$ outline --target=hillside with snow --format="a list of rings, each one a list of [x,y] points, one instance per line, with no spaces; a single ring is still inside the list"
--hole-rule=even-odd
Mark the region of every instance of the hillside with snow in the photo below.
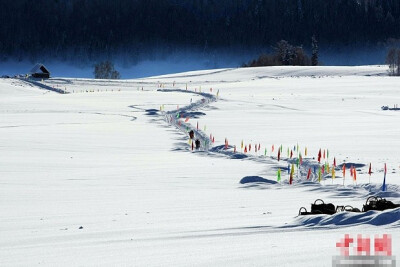
[[[0,79],[0,214],[0,266],[309,266],[332,266],[332,257],[339,254],[336,245],[347,234],[373,237],[391,234],[392,255],[400,257],[400,208],[382,211],[354,212],[339,212],[333,215],[298,215],[301,206],[308,210],[317,198],[336,205],[349,205],[361,209],[369,196],[379,196],[400,204],[400,111],[382,110],[380,106],[400,104],[400,78],[387,76],[387,66],[359,66],[355,67],[270,67],[206,70],[129,80],[103,80],[64,78],[60,77],[34,82],[21,79]],[[387,191],[382,192],[385,163]],[[188,139],[191,129],[195,135],[194,140]],[[195,148],[195,140],[199,140],[200,149]]]

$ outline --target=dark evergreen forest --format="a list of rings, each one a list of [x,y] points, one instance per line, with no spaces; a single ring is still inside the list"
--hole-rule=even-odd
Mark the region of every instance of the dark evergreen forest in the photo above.
[[[92,59],[99,55],[113,55],[121,52],[130,54],[141,53],[149,49],[176,49],[187,47],[204,50],[209,49],[225,49],[261,47],[268,47],[283,39],[293,44],[307,47],[311,46],[311,38],[314,34],[321,46],[371,46],[386,43],[388,39],[400,37],[400,0],[394,0],[111,0],[2,0],[0,11],[0,59],[29,57],[46,55],[61,58],[67,54]]]

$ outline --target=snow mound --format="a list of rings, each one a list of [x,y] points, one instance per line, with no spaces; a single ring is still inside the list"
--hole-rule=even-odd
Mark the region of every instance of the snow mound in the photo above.
[[[240,181],[241,184],[254,183],[260,183],[273,184],[277,184],[277,182],[272,180],[269,180],[259,176],[245,176],[247,177],[243,177]]]
[[[295,223],[292,227],[300,226],[315,227],[313,226],[331,227],[333,228],[339,226],[349,226],[363,224],[367,224],[377,226],[387,225],[391,225],[394,227],[400,227],[400,207],[395,209],[391,209],[384,211],[370,211],[361,213],[351,212],[342,212],[332,215],[306,215],[297,217]]]

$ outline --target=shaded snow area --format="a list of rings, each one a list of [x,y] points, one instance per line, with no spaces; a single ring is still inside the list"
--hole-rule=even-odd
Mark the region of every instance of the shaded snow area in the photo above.
[[[400,258],[400,208],[382,211],[354,212],[343,211],[332,215],[298,215],[301,207],[309,208],[317,198],[337,206],[349,205],[361,210],[370,196],[379,196],[396,204],[400,204],[400,111],[381,110],[381,106],[400,104],[400,78],[387,76],[386,66],[362,66],[358,67],[277,67],[206,70],[133,80],[103,80],[56,78],[33,82],[22,79],[0,79],[0,215],[0,266],[332,266],[332,257],[340,254],[335,245],[347,235],[355,237],[360,234],[373,240],[376,236],[391,235],[392,254]],[[386,163],[386,191],[382,191]],[[191,130],[194,135],[193,139],[188,138]]]

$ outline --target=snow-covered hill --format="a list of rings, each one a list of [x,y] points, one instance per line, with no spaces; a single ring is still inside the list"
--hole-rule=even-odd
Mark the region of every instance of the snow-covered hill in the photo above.
[[[133,80],[110,81],[85,79],[52,78],[43,82],[42,88],[23,80],[0,79],[0,212],[3,216],[0,222],[0,265],[7,266],[330,266],[333,255],[339,255],[335,244],[347,234],[371,236],[391,234],[393,255],[400,255],[399,208],[383,212],[341,213],[335,215],[297,216],[300,207],[309,208],[315,199],[361,208],[369,196],[379,195],[396,203],[400,202],[399,112],[381,110],[381,106],[400,104],[400,78],[386,76],[386,66],[362,66],[358,67],[279,67],[207,70]],[[331,171],[318,182],[318,170],[322,163],[328,163],[331,170],[334,159],[337,166],[334,180]],[[201,149],[193,151],[187,134],[192,128],[201,143]],[[381,192],[385,162],[387,166],[387,192]],[[288,167],[295,167],[293,184],[289,185]],[[354,166],[357,173],[356,182],[350,175],[349,166]],[[317,158],[320,149],[326,153],[319,164]],[[43,89],[49,87],[67,92],[62,94]],[[302,163],[297,169],[296,160],[301,151]],[[347,167],[344,181],[341,167],[343,163]],[[277,169],[281,169],[281,181],[277,182]],[[305,178],[311,168],[310,179]],[[370,162],[372,174],[368,175]],[[277,154],[281,146],[280,159]]]

